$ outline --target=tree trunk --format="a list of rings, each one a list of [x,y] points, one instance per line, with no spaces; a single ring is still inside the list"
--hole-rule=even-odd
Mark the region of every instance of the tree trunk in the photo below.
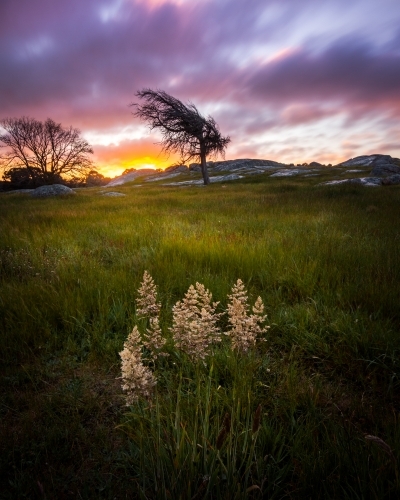
[[[207,168],[205,146],[202,144],[200,144],[200,149],[201,165],[201,169],[204,182],[205,186],[206,185],[210,184],[210,181]]]

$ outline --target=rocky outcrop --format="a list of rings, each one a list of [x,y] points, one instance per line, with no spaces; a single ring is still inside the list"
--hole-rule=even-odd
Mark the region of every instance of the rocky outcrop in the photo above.
[[[34,197],[48,197],[64,195],[75,195],[76,193],[70,188],[66,186],[59,184],[54,184],[52,185],[41,186],[37,188],[30,192],[30,195]]]
[[[374,154],[366,156],[359,156],[348,160],[333,167],[327,167],[317,162],[297,166],[280,163],[275,161],[258,159],[241,159],[222,161],[208,161],[207,166],[211,183],[231,181],[258,174],[264,174],[272,178],[301,176],[306,177],[317,176],[328,172],[335,176],[349,175],[353,178],[333,180],[323,184],[340,184],[347,183],[368,186],[378,186],[398,184],[400,175],[400,160],[387,155]],[[156,171],[148,169],[129,172],[112,180],[106,187],[110,187],[120,185],[135,179],[141,175],[146,183],[160,181],[165,185],[180,186],[203,185],[203,180],[201,176],[201,164],[192,162],[189,166],[183,165],[173,165],[162,171]],[[362,175],[366,177],[356,177]]]
[[[235,179],[250,175],[274,172],[283,167],[288,165],[270,160],[255,159],[236,159],[238,160],[216,161],[211,161],[207,162],[207,167],[210,174],[210,182],[220,182],[219,180],[215,181],[213,174],[226,172],[227,175],[236,174]],[[201,165],[198,163],[192,163],[188,166],[184,165],[173,165],[160,172],[148,169],[132,171],[117,177],[108,183],[105,187],[112,187],[124,184],[134,180],[139,177],[146,177],[145,182],[153,182],[172,179],[185,174],[193,175],[201,172]],[[183,181],[185,185],[202,184],[203,180]],[[228,180],[233,180],[233,178],[229,178]],[[174,182],[174,185],[179,184]]]
[[[201,164],[197,163],[191,163],[189,166],[189,171],[194,172],[201,172]]]
[[[214,183],[225,182],[234,180],[241,179],[243,176],[233,173],[234,174],[230,174],[210,177],[210,183]],[[196,185],[200,186],[204,186],[204,182],[203,179],[199,179],[195,180],[191,180],[185,181],[168,183],[163,185],[174,186],[196,186]]]
[[[124,184],[128,182],[134,181],[136,178],[146,176],[153,175],[157,173],[157,171],[153,169],[144,169],[134,170],[128,173],[118,176],[111,180],[105,187],[112,187]]]
[[[380,186],[393,185],[400,184],[400,175],[394,175],[383,178],[377,177],[367,177],[347,179],[339,180],[335,180],[322,183],[319,185],[337,185],[346,184],[361,185],[367,187],[373,187]]]
[[[373,176],[377,176],[382,177],[391,176],[395,174],[400,174],[400,166],[394,163],[390,163],[384,162],[383,161],[374,165],[373,170],[372,168],[371,175]]]
[[[281,169],[271,175],[270,177],[287,177],[296,176],[300,174],[310,174],[314,172],[313,170],[309,169],[289,168],[291,169]]]
[[[366,186],[371,187],[380,186],[381,184],[381,180],[377,178],[373,177],[366,177],[364,178],[358,178],[338,180],[334,180],[321,183],[320,185],[332,186],[333,185],[339,185],[350,184]]]
[[[374,155],[363,156],[359,156],[346,161],[338,165],[344,167],[352,167],[357,166],[372,167],[370,175],[374,177],[379,177],[390,176],[396,174],[400,174],[400,161],[398,158],[394,158],[389,155],[373,154]]]
[[[286,165],[281,163],[269,160],[251,159],[236,159],[238,160],[216,161],[211,161],[207,162],[207,166],[210,176],[210,183],[229,181],[239,179],[245,176],[275,172]],[[169,179],[185,172],[191,174],[202,172],[200,163],[191,163],[188,168],[186,166],[172,167],[168,169],[159,175],[146,179],[146,182],[150,182]],[[168,183],[168,185],[180,186],[203,185],[203,179],[195,179],[191,180],[183,180],[179,182]],[[226,175],[214,175],[224,173]]]
[[[395,174],[381,179],[381,185],[385,186],[388,185],[396,185],[400,184],[400,174]]]
[[[178,176],[182,174],[189,173],[189,168],[185,165],[172,165],[174,166],[167,167],[164,171],[160,172],[158,172],[158,175],[153,175],[144,180],[146,181],[144,182],[154,182],[162,180],[170,179]]]
[[[339,167],[369,167],[373,166],[374,162],[381,158],[385,158],[387,159],[392,157],[388,155],[365,155],[363,156],[357,156],[354,158],[350,158],[350,160],[343,161],[343,162],[335,166]]]
[[[214,162],[208,162],[207,164],[211,172],[212,171],[218,172],[223,171],[234,171],[245,170],[249,172],[253,169],[261,171],[271,170],[269,169],[274,168],[280,168],[288,166],[285,164],[269,160],[255,159],[237,159],[235,160],[230,160]]]
[[[188,171],[188,167],[185,165],[173,165],[168,167],[162,172],[167,173],[187,173]]]
[[[152,176],[145,179],[145,182],[154,182],[162,180],[170,179],[178,176],[181,175],[181,172],[176,172],[172,171],[174,172],[161,173],[158,175]]]
[[[235,171],[235,172],[241,170],[251,174],[253,169],[255,173],[259,173],[256,171],[265,171],[270,169],[286,167],[288,165],[270,160],[254,159],[235,159],[237,160],[211,161],[207,162],[207,167],[210,172]],[[202,166],[198,163],[193,163],[189,165],[189,171],[200,172]]]
[[[347,167],[364,166],[371,166],[373,163],[376,157],[380,156],[384,156],[382,155],[371,155],[367,156],[363,155],[365,156],[358,156],[350,159],[335,166]]]

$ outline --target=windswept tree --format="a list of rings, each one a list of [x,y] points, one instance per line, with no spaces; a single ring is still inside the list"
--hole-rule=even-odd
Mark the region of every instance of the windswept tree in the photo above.
[[[20,118],[6,118],[0,122],[0,126],[5,132],[0,135],[0,148],[4,149],[0,153],[0,166],[4,173],[4,179],[11,179],[16,175],[20,177],[25,170],[25,178],[30,180],[32,186],[60,182],[61,178],[72,179],[82,178],[93,168],[91,159],[87,155],[94,153],[89,143],[80,136],[80,130],[71,127],[66,128],[50,119],[43,122],[27,117]]]
[[[192,103],[184,104],[179,100],[161,90],[143,89],[135,94],[144,101],[144,105],[131,104],[137,108],[134,115],[148,122],[151,130],[159,129],[163,137],[162,144],[164,151],[178,153],[183,164],[191,159],[200,159],[204,184],[209,184],[210,180],[208,175],[206,159],[208,155],[223,155],[231,138],[222,136],[215,121],[211,116],[203,117]]]

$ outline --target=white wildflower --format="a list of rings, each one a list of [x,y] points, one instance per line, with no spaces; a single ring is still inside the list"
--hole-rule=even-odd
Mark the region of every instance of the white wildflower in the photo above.
[[[182,301],[178,301],[173,308],[173,326],[171,329],[175,344],[178,348],[184,352],[194,361],[202,360],[207,356],[210,344],[220,341],[220,329],[215,325],[221,314],[214,313],[219,302],[211,303],[212,295],[202,284],[196,282],[196,286],[191,285]]]
[[[143,345],[149,350],[151,355],[154,360],[160,355],[160,352],[167,341],[162,336],[159,320],[159,316],[161,308],[161,304],[157,300],[157,288],[151,275],[145,270],[143,277],[143,281],[140,288],[138,290],[138,297],[136,300],[138,317],[144,318],[148,318],[149,322],[149,328],[146,329],[146,334],[143,335]]]
[[[232,288],[232,293],[228,296],[229,300],[228,307],[228,321],[232,327],[225,334],[231,337],[232,349],[242,352],[246,352],[250,347],[255,345],[257,337],[267,330],[269,327],[261,327],[267,316],[263,315],[264,307],[261,297],[258,297],[252,309],[254,314],[248,315],[249,309],[247,292],[242,281],[239,278],[236,283]]]
[[[149,273],[145,270],[143,277],[143,281],[140,288],[138,290],[138,294],[139,296],[136,300],[137,307],[136,312],[138,317],[158,317],[161,309],[161,304],[157,300],[157,287],[155,284],[153,279]]]
[[[121,358],[122,388],[126,393],[126,405],[128,406],[133,404],[143,397],[147,399],[151,398],[154,386],[156,385],[156,380],[150,369],[143,364],[141,354],[141,346],[140,333],[135,325],[124,344],[124,349],[119,353]]]

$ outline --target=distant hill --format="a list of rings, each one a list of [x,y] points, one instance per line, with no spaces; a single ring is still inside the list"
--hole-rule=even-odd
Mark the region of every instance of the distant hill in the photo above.
[[[355,157],[334,166],[326,166],[316,162],[301,165],[285,164],[270,160],[258,159],[240,159],[221,161],[211,161],[207,162],[211,183],[230,181],[257,174],[264,174],[274,177],[311,176],[316,176],[328,170],[340,169],[339,175],[344,173],[357,174],[361,172],[368,174],[364,185],[380,185],[386,183],[398,184],[396,176],[400,176],[400,159],[393,158],[389,155],[374,154]],[[111,180],[105,187],[115,187],[132,181],[140,177],[145,182],[165,181],[167,185],[202,185],[203,181],[199,176],[201,169],[199,162],[188,165],[172,165],[163,171],[151,169],[136,170],[132,169]],[[352,181],[352,178],[332,181],[339,183]]]
[[[295,166],[293,163],[289,165],[269,160],[257,159],[240,159],[207,163],[211,183],[223,183],[248,177],[257,174],[272,178],[293,177],[314,177],[323,176],[319,185],[355,184],[374,187],[400,184],[400,159],[394,158],[389,155],[375,154],[355,157],[333,166],[328,166],[315,162]],[[125,193],[105,190],[105,188],[120,186],[140,178],[140,186],[145,183],[158,182],[162,186],[204,186],[199,163],[193,163],[188,166],[184,165],[172,165],[164,170],[144,169],[139,170],[131,169],[116,177],[103,187],[99,194],[106,196],[125,196]],[[7,190],[3,189],[4,192],[13,193],[27,193],[32,192],[33,197],[35,190],[29,189]],[[55,193],[51,190],[51,195],[64,194],[59,192]]]

